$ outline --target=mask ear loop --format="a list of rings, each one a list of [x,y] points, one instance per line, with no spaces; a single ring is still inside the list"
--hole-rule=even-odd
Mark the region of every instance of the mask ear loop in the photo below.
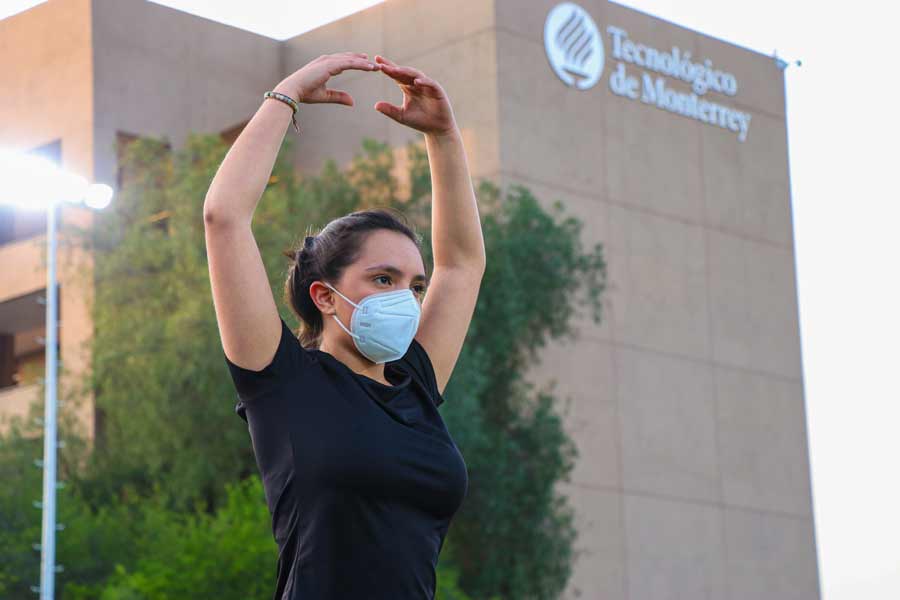
[[[323,282],[324,284],[325,285],[334,291],[348,302],[354,306],[354,307],[358,308],[358,305],[350,300],[330,284],[326,282]]]
[[[344,331],[348,333],[351,337],[355,339],[359,339],[359,336],[353,333],[348,329],[343,324],[340,320],[336,314],[331,315],[334,319]],[[339,295],[356,308],[358,308],[358,305],[350,300],[331,285],[326,282],[322,282],[327,286]]]

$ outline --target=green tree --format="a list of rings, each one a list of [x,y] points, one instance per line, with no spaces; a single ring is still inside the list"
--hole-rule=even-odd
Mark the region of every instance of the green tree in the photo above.
[[[4,435],[0,444],[0,504],[0,598],[23,597],[26,592],[30,593],[29,586],[37,583],[39,575],[39,553],[32,550],[32,545],[41,541],[40,511],[31,504],[41,498],[41,471],[33,462],[41,457],[42,439],[22,436],[20,424],[14,423],[11,430]]]
[[[173,153],[164,140],[141,139],[129,145],[123,163],[129,181],[115,201],[79,239],[94,252],[95,283],[93,361],[83,386],[94,391],[100,423],[93,452],[69,458],[85,467],[71,470],[71,484],[59,503],[71,523],[60,535],[60,557],[68,563],[57,584],[72,599],[177,598],[215,584],[227,586],[238,597],[257,597],[272,586],[275,549],[246,426],[234,413],[235,394],[224,363],[208,279],[202,213],[204,195],[228,148],[215,136],[191,135],[183,148]],[[549,599],[559,596],[569,576],[575,532],[566,499],[555,494],[554,485],[570,473],[576,450],[562,428],[551,389],[534,389],[522,376],[546,341],[572,335],[571,318],[576,304],[588,305],[598,323],[606,274],[601,245],[582,249],[580,221],[566,216],[559,201],[547,209],[523,186],[513,186],[505,194],[487,180],[476,187],[489,262],[463,351],[446,391],[442,414],[465,457],[470,477],[469,493],[448,534],[438,569],[438,599],[499,598]],[[283,252],[334,218],[360,208],[383,206],[401,210],[421,236],[426,266],[432,262],[430,221],[431,183],[427,156],[420,142],[407,145],[406,186],[400,186],[391,147],[367,138],[360,153],[345,170],[329,159],[318,175],[299,177],[290,165],[292,139],[287,136],[251,224],[274,290],[281,291],[288,266]],[[17,515],[5,537],[20,547],[40,529],[39,511],[19,513],[24,498],[0,494],[0,509]],[[0,456],[12,479],[24,478],[25,443]],[[26,570],[0,564],[0,585],[23,587],[13,579]],[[243,577],[226,580],[212,571],[214,565],[232,565]],[[281,313],[289,324],[297,322],[277,292]],[[239,517],[246,528],[231,530]]]
[[[136,548],[136,560],[129,564],[115,560],[113,574],[100,584],[88,585],[72,583],[66,587],[67,596],[77,600],[99,599],[103,600],[209,598],[241,600],[245,598],[265,598],[271,594],[275,577],[276,547],[272,544],[269,517],[262,486],[258,477],[253,476],[234,484],[226,484],[224,503],[211,515],[200,502],[191,512],[177,513],[168,508],[161,495],[154,496],[140,503],[133,517],[140,523],[136,536],[129,541]]]

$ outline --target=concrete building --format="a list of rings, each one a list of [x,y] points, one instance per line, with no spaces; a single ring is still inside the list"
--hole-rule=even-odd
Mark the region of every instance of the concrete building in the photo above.
[[[189,131],[220,132],[233,138],[259,106],[262,93],[321,53],[364,51],[420,68],[446,88],[465,140],[473,178],[528,186],[543,203],[561,200],[568,211],[584,220],[586,243],[604,242],[610,271],[605,320],[600,326],[579,314],[580,339],[549,346],[529,377],[537,383],[558,380],[557,393],[573,401],[566,422],[581,454],[571,481],[561,487],[576,508],[579,558],[564,598],[605,599],[693,598],[774,600],[819,598],[802,373],[786,131],[783,67],[773,58],[604,0],[560,4],[549,0],[390,0],[285,41],[274,40],[142,0],[51,0],[0,22],[0,145],[56,153],[65,167],[111,185],[118,179],[114,140],[139,135],[166,136],[178,147]],[[0,414],[24,413],[42,369],[43,306],[35,302],[45,291],[43,219],[5,210],[0,224]],[[296,166],[302,172],[317,172],[326,157],[348,163],[366,135],[400,146],[419,135],[368,109],[381,99],[398,103],[402,94],[391,81],[351,70],[335,81],[356,99],[355,109],[332,105],[301,106]],[[75,373],[89,364],[83,345],[90,338],[89,289],[79,289],[61,264],[61,359]],[[89,212],[67,208],[66,221],[89,222]],[[93,415],[88,404],[83,421],[92,431]],[[90,256],[67,256],[74,262],[90,265]]]

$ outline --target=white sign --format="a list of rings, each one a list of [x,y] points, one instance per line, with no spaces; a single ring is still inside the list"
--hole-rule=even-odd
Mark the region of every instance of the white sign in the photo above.
[[[709,91],[734,97],[738,90],[738,82],[733,74],[714,68],[711,59],[694,62],[689,52],[674,46],[668,52],[631,40],[625,30],[609,25],[606,30],[611,40],[612,57],[618,61],[608,80],[609,88],[614,94],[712,125],[735,132],[739,141],[746,141],[752,114],[701,97]],[[598,27],[584,9],[574,3],[566,2],[556,6],[548,13],[544,30],[544,43],[547,56],[553,70],[564,83],[579,90],[586,90],[595,85],[601,77],[604,63],[604,49]],[[668,87],[668,77],[690,84],[691,92],[684,92]],[[639,76],[629,72],[626,63],[640,68]]]
[[[588,89],[597,83],[602,73],[604,62],[604,49],[598,28],[588,13],[579,6],[572,3],[563,3],[553,8],[547,16],[544,29],[544,40],[545,50],[553,70],[563,82],[580,90]]]

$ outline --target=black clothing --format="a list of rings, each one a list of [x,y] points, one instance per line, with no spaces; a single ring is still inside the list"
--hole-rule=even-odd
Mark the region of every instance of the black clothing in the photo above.
[[[402,359],[385,363],[385,377],[390,386],[357,373],[329,353],[303,348],[282,318],[281,340],[272,362],[260,371],[246,370],[225,359],[239,397],[235,412],[247,422],[279,550],[275,600],[432,600],[435,595],[437,561],[451,518],[461,505],[469,487],[466,465],[437,408],[444,400],[439,394],[432,364],[423,347],[414,339]]]

